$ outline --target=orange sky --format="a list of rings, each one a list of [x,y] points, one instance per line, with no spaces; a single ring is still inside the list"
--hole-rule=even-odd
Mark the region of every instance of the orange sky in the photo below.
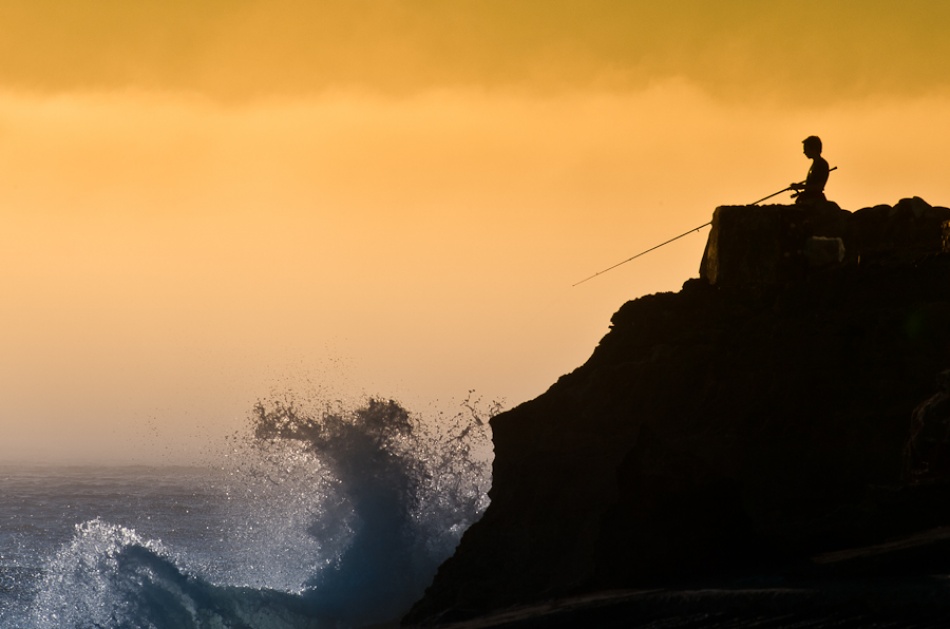
[[[511,406],[534,396],[586,359],[625,300],[678,286],[696,273],[706,233],[694,235],[573,289],[572,283],[708,220],[715,205],[752,201],[803,178],[808,166],[799,141],[812,133],[822,135],[833,172],[828,195],[849,210],[918,194],[933,204],[950,205],[945,169],[950,160],[947,21],[950,5],[940,2],[655,3],[540,0],[434,2],[399,0],[163,2],[0,2],[0,211],[3,217],[0,282],[4,297],[0,335],[1,461],[30,459],[175,462],[202,454],[240,427],[255,399],[290,390],[300,397],[335,399],[370,394],[394,396],[422,413],[453,408],[471,390]]]

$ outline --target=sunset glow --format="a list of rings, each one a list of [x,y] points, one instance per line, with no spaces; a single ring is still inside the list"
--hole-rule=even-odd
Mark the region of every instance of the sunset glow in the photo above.
[[[950,6],[942,2],[770,2],[749,10],[746,2],[410,1],[75,2],[2,0],[0,51],[0,286],[3,292],[0,379],[4,432],[0,460],[190,460],[241,426],[256,398],[290,390],[301,396],[387,395],[419,411],[452,409],[469,392],[513,405],[532,398],[588,357],[621,303],[651,292],[676,290],[698,271],[705,230],[575,288],[573,282],[709,220],[715,206],[750,202],[805,177],[801,139],[817,133],[834,167],[827,196],[850,210],[917,195],[934,205],[950,205],[946,168],[950,161],[950,44],[944,34]]]

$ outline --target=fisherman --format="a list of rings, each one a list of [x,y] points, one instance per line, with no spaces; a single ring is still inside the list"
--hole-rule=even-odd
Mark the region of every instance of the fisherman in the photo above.
[[[806,157],[813,160],[804,183],[792,183],[789,188],[797,191],[795,204],[813,204],[827,200],[823,192],[829,176],[829,166],[827,161],[821,157],[822,147],[822,141],[816,136],[809,136],[803,142],[803,151]]]
[[[816,136],[810,136],[803,141],[803,151],[806,157],[813,159],[805,182],[793,183],[788,187],[773,193],[750,204],[755,205],[791,190],[797,191],[793,195],[796,204],[807,205],[813,205],[827,201],[823,191],[831,172],[839,167],[830,168],[827,161],[821,157],[822,147],[822,141]],[[711,220],[694,229],[679,235],[598,272],[574,284],[575,287],[615,268],[708,226],[713,225]],[[706,265],[704,253],[703,266]]]

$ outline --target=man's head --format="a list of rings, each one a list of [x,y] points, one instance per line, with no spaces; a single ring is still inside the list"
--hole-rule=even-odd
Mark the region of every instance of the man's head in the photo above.
[[[810,158],[820,155],[822,151],[822,143],[819,137],[815,136],[808,136],[803,142],[803,150],[805,155]]]

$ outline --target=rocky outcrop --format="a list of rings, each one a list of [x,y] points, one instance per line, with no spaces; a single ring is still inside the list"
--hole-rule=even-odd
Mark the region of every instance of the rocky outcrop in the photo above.
[[[950,496],[941,479],[925,479],[919,472],[924,450],[929,470],[945,466],[946,421],[931,419],[928,442],[915,409],[939,396],[934,376],[950,367],[950,254],[944,253],[950,211],[913,199],[851,213],[828,206],[809,211],[789,207],[717,208],[701,278],[688,281],[680,292],[647,296],[625,304],[612,318],[612,327],[585,365],[559,379],[545,394],[492,419],[495,456],[490,508],[472,528],[405,622],[425,624],[478,615],[510,605],[605,589],[688,581],[723,575],[819,569],[809,557],[950,523]],[[820,263],[808,260],[809,238],[822,238]],[[916,453],[917,476],[908,473],[910,451]]]
[[[710,234],[700,269],[700,277],[717,286],[731,287],[772,286],[801,280],[813,269],[844,263],[855,264],[884,260],[912,262],[928,254],[950,251],[950,209],[931,206],[918,197],[900,200],[895,206],[882,205],[863,209],[853,213],[841,209],[834,202],[824,202],[811,206],[723,206],[715,210]]]

